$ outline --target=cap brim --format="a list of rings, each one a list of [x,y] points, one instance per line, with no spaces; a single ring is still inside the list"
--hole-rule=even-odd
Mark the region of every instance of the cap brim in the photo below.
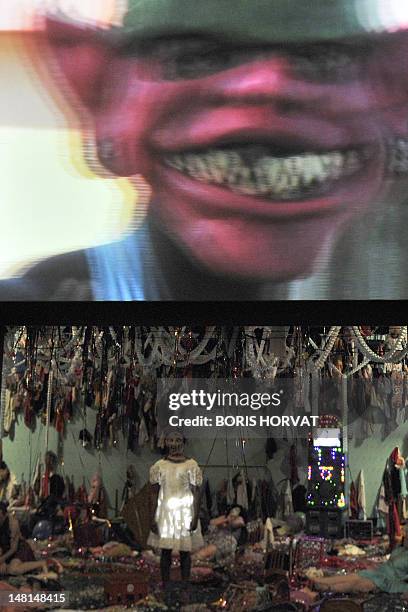
[[[357,36],[369,36],[384,32],[397,31],[408,27],[406,11],[389,10],[385,11],[383,0],[292,0],[203,0],[196,2],[189,0],[130,0],[130,7],[124,21],[122,35],[134,38],[146,38],[202,32],[225,38],[257,43],[296,43],[333,40]],[[388,1],[395,4],[396,0]]]

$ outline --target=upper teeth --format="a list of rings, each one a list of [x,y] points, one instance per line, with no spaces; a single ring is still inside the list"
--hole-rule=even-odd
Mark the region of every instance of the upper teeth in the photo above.
[[[264,153],[256,157],[236,151],[208,150],[207,152],[174,154],[166,157],[166,164],[203,182],[226,186],[235,191],[246,194],[259,195],[273,199],[291,199],[324,184],[352,175],[361,169],[366,158],[365,152],[360,150],[330,151],[323,154],[305,153],[283,157],[272,156]]]

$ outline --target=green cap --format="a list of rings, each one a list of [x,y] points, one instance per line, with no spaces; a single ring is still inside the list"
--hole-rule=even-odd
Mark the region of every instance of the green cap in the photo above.
[[[388,0],[384,11],[384,0],[129,0],[129,8],[120,34],[134,38],[148,38],[160,36],[198,33],[218,35],[225,39],[258,43],[298,43],[316,41],[324,41],[364,35],[371,35],[408,28],[407,13],[397,8],[407,0]]]

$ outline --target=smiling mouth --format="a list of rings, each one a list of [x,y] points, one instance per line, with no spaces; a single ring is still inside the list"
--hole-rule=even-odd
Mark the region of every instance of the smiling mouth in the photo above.
[[[166,165],[200,182],[225,188],[235,193],[257,197],[272,201],[308,200],[333,190],[344,180],[359,175],[366,167],[373,154],[373,148],[369,146],[313,152],[296,152],[265,145],[236,145],[195,151],[166,154],[164,160]]]

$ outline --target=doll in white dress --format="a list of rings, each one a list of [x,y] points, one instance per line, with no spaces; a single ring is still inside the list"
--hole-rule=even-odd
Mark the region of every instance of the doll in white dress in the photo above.
[[[189,579],[191,571],[191,553],[204,545],[198,517],[199,507],[199,492],[202,481],[202,473],[196,461],[185,457],[184,452],[184,438],[180,432],[171,432],[166,437],[167,456],[154,464],[150,470],[150,482],[153,486],[155,495],[155,510],[148,542],[152,547],[161,549],[161,576],[164,583],[170,581],[171,554],[173,550],[180,553],[181,576],[183,580]]]

